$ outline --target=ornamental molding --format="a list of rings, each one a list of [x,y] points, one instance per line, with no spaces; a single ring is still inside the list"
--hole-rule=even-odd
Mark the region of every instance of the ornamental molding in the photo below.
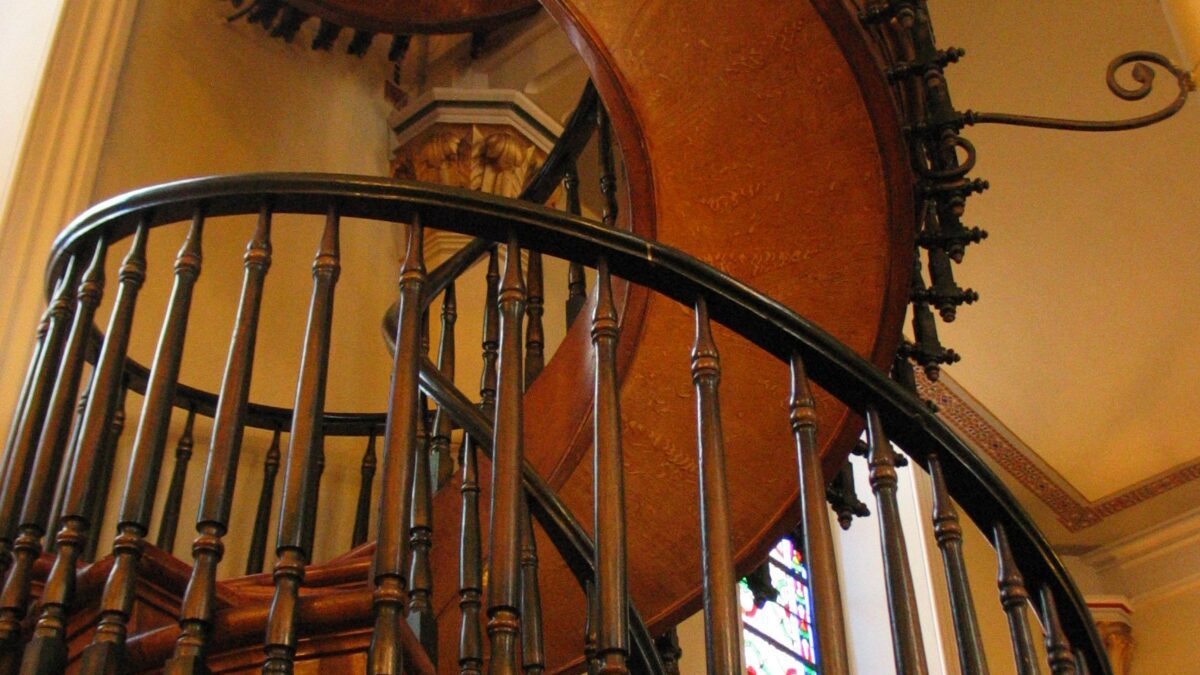
[[[1037,454],[997,420],[977,401],[958,384],[944,374],[935,382],[929,381],[920,368],[916,369],[918,394],[938,405],[938,416],[994,463],[1045,504],[1068,531],[1077,532],[1098,524],[1107,518],[1170,491],[1200,479],[1200,458],[1187,462],[1095,501],[1089,500],[1070,485],[1065,478],[1042,460]]]

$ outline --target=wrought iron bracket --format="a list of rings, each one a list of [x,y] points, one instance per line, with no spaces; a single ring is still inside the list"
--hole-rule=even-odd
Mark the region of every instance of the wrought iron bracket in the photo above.
[[[1152,91],[1156,72],[1149,64],[1159,66],[1174,77],[1179,88],[1178,95],[1169,105],[1153,113],[1127,119],[1110,121],[1078,120],[999,113],[965,111],[962,115],[962,122],[967,125],[988,124],[997,124],[1072,131],[1103,132],[1130,130],[1148,126],[1165,120],[1176,114],[1186,102],[1190,93],[1196,90],[1197,83],[1192,73],[1183,70],[1161,54],[1148,51],[1134,51],[1120,55],[1111,61],[1106,71],[1106,84],[1113,94],[1126,101],[1139,101],[1147,97]],[[1117,76],[1119,69],[1132,64],[1130,75],[1138,85],[1134,87],[1128,87],[1118,82]]]

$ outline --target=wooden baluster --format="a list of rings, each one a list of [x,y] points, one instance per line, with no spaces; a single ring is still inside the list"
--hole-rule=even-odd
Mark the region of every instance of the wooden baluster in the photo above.
[[[1078,675],[1090,675],[1091,671],[1088,665],[1088,661],[1083,650],[1075,647],[1074,652],[1075,665]]]
[[[937,453],[931,453],[928,459],[933,495],[932,515],[935,537],[942,554],[943,564],[950,598],[961,669],[965,675],[985,675],[989,672],[972,598],[963,551],[962,531],[957,512],[950,498]]]
[[[57,523],[61,513],[70,469],[74,461],[74,453],[82,426],[83,415],[89,396],[86,384],[77,401],[72,428],[66,446],[67,454],[61,464],[50,511],[44,525],[46,533],[44,544],[45,550],[53,552],[53,543],[54,527]]]
[[[844,617],[838,578],[838,569],[829,522],[825,486],[817,441],[817,417],[814,398],[799,354],[791,357],[791,394],[789,403],[791,427],[795,441],[798,461],[804,556],[808,562],[812,583],[815,623],[823,628],[817,632],[817,650],[821,660],[822,672],[828,675],[840,675],[849,673]]]
[[[311,504],[316,497],[313,491],[318,479],[317,461],[321,453],[325,393],[328,370],[335,287],[340,273],[339,233],[340,219],[337,203],[330,203],[320,244],[312,266],[313,285],[285,465],[283,493],[276,538],[276,562],[273,569],[274,595],[269,614],[264,649],[266,657],[262,672],[291,672],[296,643],[296,615],[299,590],[311,552],[305,545],[310,529],[308,519],[313,516]]]
[[[208,673],[204,660],[216,602],[216,571],[224,553],[223,536],[227,532],[244,433],[264,281],[271,262],[270,226],[271,214],[269,207],[262,205],[257,225],[244,255],[244,272],[241,293],[213,424],[201,498],[196,520],[196,535],[192,544],[193,565],[180,612],[180,634],[176,642],[172,658],[165,663],[164,672],[170,675]],[[190,411],[185,435],[189,437],[194,413]]]
[[[583,307],[586,299],[586,281],[582,264],[575,262],[570,262],[568,268],[568,295],[566,303],[566,325],[570,326]],[[578,187],[579,183],[577,169],[573,163],[565,170],[563,178],[563,186],[566,196],[568,213],[577,216],[581,214],[581,207]]]
[[[540,591],[538,576],[538,556],[535,535],[527,503],[523,499],[520,517],[521,537],[521,597],[520,601],[521,631],[521,647],[523,671],[528,675],[541,675],[545,669],[545,661]]]
[[[360,473],[361,473],[359,496],[356,508],[355,523],[351,541],[351,548],[355,548],[366,542],[369,530],[370,509],[374,478],[377,466],[376,441],[376,433],[373,428],[369,435],[367,445],[361,463]]]
[[[460,610],[459,669],[460,675],[480,675],[483,664],[482,641],[479,618],[481,605],[482,580],[481,546],[480,537],[478,465],[476,444],[470,435],[464,434],[460,463],[462,472],[461,495],[462,506],[459,551],[459,602]]]
[[[1076,675],[1076,670],[1075,658],[1069,641],[1061,624],[1053,594],[1048,586],[1042,586],[1039,593],[1045,629],[1045,644],[1047,652],[1047,661],[1052,675]]]
[[[1024,580],[1017,566],[1010,547],[1004,527],[998,523],[994,529],[994,542],[998,560],[998,584],[1001,603],[1007,617],[1018,675],[1037,675],[1039,671],[1029,622],[1025,607],[1029,600],[1029,595],[1024,585]]]
[[[0,646],[11,648],[20,635],[21,625],[29,604],[32,567],[42,552],[43,526],[53,493],[49,482],[56,476],[65,446],[79,383],[87,341],[90,336],[92,315],[102,293],[103,281],[104,247],[101,241],[96,247],[82,284],[76,289],[79,265],[72,261],[59,283],[49,308],[48,337],[54,323],[70,321],[70,330],[63,346],[61,366],[57,370],[43,413],[44,427],[36,439],[28,438],[24,430],[17,435],[17,442],[36,442],[19,518],[9,518],[4,530],[15,525],[15,542],[11,538],[14,558],[0,594]]]
[[[696,395],[701,539],[704,576],[704,607],[709,673],[741,673],[745,671],[743,659],[742,630],[733,559],[731,527],[719,400],[720,363],[718,351],[712,337],[706,300],[702,296],[696,300],[696,338],[692,353],[692,374]]]
[[[434,421],[431,443],[432,463],[432,473],[436,478],[435,485],[439,488],[448,483],[453,473],[453,464],[450,447],[450,437],[452,429],[452,421],[448,413],[439,406]],[[438,369],[449,381],[453,381],[455,370],[455,324],[457,317],[457,310],[455,286],[452,282],[445,290],[443,299],[440,343],[438,353]]]
[[[372,575],[374,587],[373,602],[375,620],[368,660],[368,673],[402,673],[403,659],[400,637],[400,624],[407,588],[408,537],[404,535],[410,522],[410,504],[418,445],[419,417],[418,373],[421,350],[421,298],[425,281],[422,228],[418,216],[414,215],[412,224],[407,226],[406,254],[400,270],[398,319],[391,390],[382,461],[381,496],[377,514],[378,532]]]
[[[201,269],[201,239],[204,221],[203,210],[197,207],[191,226],[175,262],[175,278],[160,337],[153,360],[129,466],[118,522],[118,533],[113,542],[114,560],[100,604],[100,616],[92,642],[81,656],[81,672],[86,674],[118,672],[123,669],[125,641],[138,579],[138,569],[150,523],[169,427],[175,390],[182,358],[193,290]]]
[[[92,375],[89,398],[68,487],[66,501],[56,538],[56,555],[42,592],[40,614],[22,662],[22,673],[60,673],[66,668],[67,652],[65,633],[68,609],[74,601],[76,565],[85,548],[99,472],[97,462],[101,456],[123,386],[123,371],[137,297],[146,276],[145,250],[148,226],[144,215],[120,270],[118,289],[103,342]]]
[[[67,263],[67,267],[55,285],[55,291],[38,328],[40,347],[35,350],[32,380],[19,411],[19,418],[12,420],[16,428],[11,446],[6,449],[7,467],[4,483],[0,488],[0,568],[0,572],[6,572],[13,559],[13,546],[21,510],[31,478],[37,449],[59,368],[60,358],[74,312],[75,297],[82,263],[72,256]],[[0,627],[0,646],[10,638]]]
[[[517,635],[520,628],[520,539],[519,516],[522,496],[521,471],[523,451],[522,350],[521,337],[525,290],[520,269],[520,248],[515,233],[510,233],[507,247],[504,278],[499,293],[500,337],[496,413],[493,436],[492,489],[491,508],[487,631],[491,648],[489,671],[492,675],[510,675],[517,672]]]
[[[599,635],[598,630],[600,609],[594,579],[585,579],[584,590],[586,609],[584,631],[584,653],[588,675],[597,675],[600,671],[600,662],[598,656]]]
[[[101,537],[101,531],[112,487],[112,476],[117,450],[126,425],[126,401],[128,390],[128,382],[123,379],[119,390],[117,406],[112,416],[109,433],[104,440],[103,445],[97,452],[96,466],[99,474],[87,508],[90,524],[84,550],[81,559],[90,562],[94,562]],[[79,451],[77,443],[73,455]]]
[[[494,246],[490,251],[486,279],[485,304],[483,322],[483,363],[481,377],[481,411],[491,419],[495,419],[496,407],[497,369],[499,338],[499,285],[500,281],[497,250]]]
[[[597,267],[597,300],[592,319],[592,335],[594,374],[594,446],[593,463],[594,527],[596,542],[596,589],[599,605],[597,657],[603,673],[628,673],[626,663],[629,653],[627,558],[625,504],[619,387],[616,365],[616,354],[619,337],[618,317],[613,300],[610,275],[606,258],[600,257]]]
[[[601,105],[597,110],[598,138],[598,146],[600,161],[600,190],[605,202],[602,214],[602,221],[605,226],[611,229],[615,229],[618,212],[618,204],[616,196],[616,186],[615,163],[613,149],[614,141],[609,117],[605,108]]]
[[[872,407],[866,411],[869,455],[870,484],[875,495],[880,528],[881,546],[885,570],[894,654],[897,671],[901,673],[926,673],[927,669],[913,585],[897,500],[897,478],[895,453],[885,434],[878,412]]]
[[[423,399],[419,404],[418,424],[420,429],[414,461],[411,496],[409,532],[411,556],[408,578],[410,587],[407,622],[432,662],[437,664],[437,631],[436,614],[432,605],[432,574],[430,557],[433,530],[432,515],[432,498],[433,476],[431,471],[432,439],[426,425],[426,409]],[[439,407],[439,416],[448,421]]]
[[[655,648],[664,667],[664,675],[680,675],[679,662],[682,656],[682,650],[679,644],[678,636],[676,628],[671,628],[654,640]]]
[[[541,252],[530,250],[528,254],[528,265],[526,274],[527,294],[526,308],[527,322],[525,347],[526,351],[525,356],[524,386],[528,389],[544,367],[544,346],[545,338],[543,325],[544,303],[544,279]]]
[[[49,327],[49,307],[43,313],[35,332],[35,339],[25,377],[14,410],[0,461],[0,505],[4,502],[10,481],[16,481],[20,478],[13,473],[12,461],[15,450],[21,419],[26,409],[30,392],[36,380],[47,331]],[[16,512],[0,512],[0,580],[4,579],[13,559],[9,535],[14,533],[7,530]],[[14,501],[13,508],[18,507]]]
[[[313,459],[315,470],[311,472],[311,482],[304,492],[312,497],[307,502],[307,510],[304,519],[304,527],[301,542],[302,549],[306,552],[306,565],[311,561],[311,554],[314,549],[315,536],[319,510],[320,487],[326,464],[324,446],[324,431],[322,426],[318,431],[316,439],[317,448]]]
[[[169,553],[173,552],[177,531],[179,516],[187,473],[187,468],[193,453],[194,443],[193,433],[195,416],[194,407],[189,407],[185,425],[176,445],[174,469],[164,505],[155,545],[160,549]]]
[[[251,546],[248,553],[245,571],[247,575],[255,574],[263,572],[266,543],[273,500],[275,483],[281,459],[280,442],[281,430],[277,427],[273,433],[272,441],[264,458],[262,482],[251,539]]]

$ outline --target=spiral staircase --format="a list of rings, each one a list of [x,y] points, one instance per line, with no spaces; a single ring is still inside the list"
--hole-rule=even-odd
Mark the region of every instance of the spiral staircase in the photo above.
[[[975,526],[995,542],[1017,673],[1041,672],[1033,635],[1043,636],[1050,672],[1110,672],[1081,595],[1035,526],[993,473],[914,393],[913,363],[932,375],[955,356],[937,342],[933,310],[948,318],[974,295],[954,284],[950,265],[984,234],[961,225],[963,203],[984,186],[968,178],[975,152],[962,137],[941,70],[957,56],[936,47],[924,2],[679,3],[545,2],[593,74],[558,144],[518,201],[407,181],[324,174],[260,174],[194,179],[145,188],[96,205],[62,230],[46,270],[47,307],[6,449],[0,494],[0,670],[13,673],[218,672],[673,672],[675,654],[655,639],[703,606],[709,673],[743,672],[736,584],[785,533],[797,532],[812,571],[822,673],[849,673],[844,623],[859,608],[841,605],[825,488],[854,450],[867,453],[881,533],[897,672],[926,673],[911,576],[897,509],[897,465],[929,471],[934,488],[933,524],[944,561],[961,670],[988,673],[970,588],[963,561],[962,528]],[[341,232],[366,220],[400,229],[405,246],[395,311],[384,331],[394,355],[390,396],[375,410],[331,411],[325,405],[339,271],[357,263],[339,248]],[[411,32],[484,30],[529,11],[529,3],[260,2],[239,10],[287,40],[312,15],[326,34],[351,26],[361,52],[377,33],[391,33],[398,58]],[[204,293],[202,242],[232,216],[253,219],[221,389],[208,392],[179,380],[193,294]],[[258,325],[272,258],[283,247],[314,251],[305,325],[292,408],[252,401],[251,379],[281,375],[255,368]],[[337,558],[312,561],[326,437],[368,438],[354,530]],[[174,408],[189,418],[178,446],[191,456],[193,418],[213,418],[200,505],[183,513],[179,470],[157,508]],[[144,280],[169,269],[174,283],[152,361],[142,365],[128,354]],[[487,263],[486,309],[478,333],[456,326],[455,283],[480,260]],[[580,216],[576,162],[593,134],[600,149],[601,219]],[[567,337],[543,364],[544,288],[555,282],[569,287]],[[434,229],[468,235],[472,241],[437,267],[425,268],[423,234]],[[480,350],[485,370],[477,396],[454,385],[455,353]],[[238,466],[243,437],[250,428],[275,433],[266,467]],[[188,222],[184,245],[172,262],[147,253],[160,227]],[[231,520],[234,484],[262,481],[255,522]],[[108,483],[125,486],[116,532],[98,532]],[[230,575],[223,542],[235,537],[253,541],[244,576]],[[111,476],[117,439],[136,428],[128,476]],[[190,561],[170,555],[178,523],[196,518]],[[288,215],[324,217],[317,241],[287,230]],[[430,346],[422,315],[441,315],[440,344]],[[567,279],[543,276],[543,258],[567,261]],[[916,342],[902,345],[901,324],[912,302]],[[562,186],[567,211],[541,206]],[[155,543],[148,540],[154,509],[165,513]],[[124,411],[127,391],[141,399],[141,411]],[[117,278],[105,279],[105,260],[119,258]]]

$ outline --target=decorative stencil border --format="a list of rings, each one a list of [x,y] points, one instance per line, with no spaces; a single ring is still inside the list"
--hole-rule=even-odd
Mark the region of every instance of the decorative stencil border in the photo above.
[[[940,417],[987,454],[991,459],[1047,505],[1066,529],[1075,532],[1097,524],[1108,517],[1200,478],[1200,458],[1154,478],[1094,502],[1073,495],[995,427],[970,403],[964,400],[942,382],[931,382],[916,368],[918,391],[921,396],[937,404]]]

